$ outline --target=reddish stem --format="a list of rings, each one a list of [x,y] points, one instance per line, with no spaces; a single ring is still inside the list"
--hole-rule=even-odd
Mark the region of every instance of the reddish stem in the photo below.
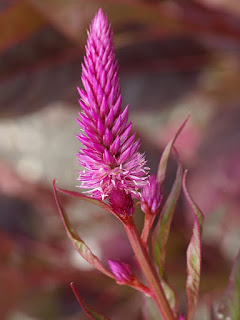
[[[124,226],[131,245],[134,252],[144,274],[148,282],[151,291],[151,295],[157,305],[163,319],[164,320],[173,320],[175,319],[172,311],[166,298],[162,287],[157,274],[153,266],[149,256],[144,246],[141,241],[140,237],[137,230],[132,218],[131,217],[126,221],[124,222]]]
[[[149,234],[152,227],[152,225],[154,221],[155,215],[153,215],[147,212],[145,216],[143,229],[142,232],[141,236],[141,240],[147,251],[148,251],[148,247],[147,246]]]

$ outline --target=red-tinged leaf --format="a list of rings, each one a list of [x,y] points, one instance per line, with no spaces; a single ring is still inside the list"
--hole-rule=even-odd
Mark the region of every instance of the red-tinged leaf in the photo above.
[[[88,202],[92,203],[105,210],[109,212],[115,216],[120,220],[121,220],[119,216],[111,209],[111,207],[104,202],[103,201],[92,198],[75,191],[71,191],[63,189],[56,187],[57,190],[68,195],[79,198]],[[54,183],[55,185],[55,182]]]
[[[234,262],[229,281],[228,285],[221,301],[219,309],[217,315],[218,319],[221,319],[225,320],[229,319],[234,320],[239,320],[240,318],[240,250]]]
[[[191,208],[195,218],[193,228],[193,232],[187,251],[187,280],[186,287],[188,298],[188,315],[187,319],[192,320],[194,315],[198,299],[199,290],[200,284],[201,260],[201,237],[202,225],[204,217],[202,213],[198,207],[192,199],[187,189],[186,184],[186,175],[187,171],[185,171],[183,179],[183,188],[184,194]]]
[[[175,290],[163,279],[161,279],[161,284],[164,291],[165,295],[167,299],[175,317],[177,316],[179,305],[178,299]]]
[[[163,319],[155,303],[152,298],[145,296],[143,296],[144,302],[143,308],[143,312],[144,320],[163,320]]]
[[[77,232],[73,229],[68,218],[68,217],[63,208],[60,204],[56,191],[55,180],[53,182],[53,190],[58,210],[60,214],[66,230],[67,234],[73,245],[80,255],[88,262],[97,269],[106,275],[112,278],[114,278],[114,277],[111,272],[110,272],[105,268],[104,267],[96,256],[92,253],[90,249],[80,237]]]
[[[160,160],[159,166],[158,168],[157,179],[160,184],[162,184],[165,179],[168,161],[172,148],[177,138],[181,132],[184,128],[190,116],[191,115],[189,115],[178,130],[175,135],[172,139],[167,145],[164,150]]]
[[[153,233],[152,242],[153,250],[155,261],[158,266],[160,275],[162,278],[164,275],[164,268],[166,252],[166,246],[168,239],[171,225],[174,213],[181,189],[183,173],[183,168],[181,162],[178,160],[179,163],[175,181],[173,185],[170,193],[168,197],[160,214],[160,217]]]
[[[144,319],[149,320],[163,320],[163,319],[156,305],[152,299],[146,296],[143,297],[144,301],[144,306],[143,311]],[[177,316],[178,304],[175,291],[171,288],[171,286],[167,284],[167,282],[162,279],[161,280],[161,284],[164,291],[166,297],[173,312],[175,317]]]
[[[109,318],[100,314],[91,307],[82,297],[74,286],[72,282],[71,285],[70,283],[71,287],[78,301],[86,315],[88,315],[90,319],[101,320],[110,320]]]

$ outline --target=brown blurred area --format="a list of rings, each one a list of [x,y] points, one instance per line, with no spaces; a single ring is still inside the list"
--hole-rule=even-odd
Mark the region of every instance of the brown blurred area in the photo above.
[[[82,0],[1,0],[0,5],[0,282],[0,320],[29,320],[56,319],[60,320],[86,319],[70,289],[69,283],[73,281],[86,300],[98,310],[115,320],[124,318],[133,320],[144,319],[141,310],[142,299],[132,289],[117,285],[90,267],[78,257],[68,240],[57,212],[52,193],[52,179],[56,179],[59,186],[75,190],[78,167],[76,157],[79,145],[75,136],[79,130],[75,120],[79,110],[76,86],[81,86],[81,67],[88,25],[100,6],[108,15],[114,30],[116,54],[119,61],[123,100],[124,104],[130,104],[130,113],[135,130],[141,139],[141,150],[145,152],[151,172],[156,173],[161,151],[190,112],[191,118],[176,145],[185,168],[189,168],[187,184],[192,195],[205,215],[203,238],[203,262],[200,300],[196,316],[197,320],[209,320],[208,305],[209,301],[217,302],[227,282],[231,264],[238,250],[240,242],[240,107],[240,0],[171,0],[104,0],[100,1]],[[137,268],[122,228],[113,218],[91,205],[63,197],[63,202],[72,222],[86,242],[105,265],[107,259],[121,259]],[[191,233],[191,213],[181,197],[174,220],[168,249],[167,266],[169,281],[179,294],[182,313],[186,310],[185,282],[186,278],[185,252]],[[163,188],[165,197],[175,176],[176,163],[173,156],[168,171],[168,179]],[[136,211],[136,220],[141,227],[142,214]]]

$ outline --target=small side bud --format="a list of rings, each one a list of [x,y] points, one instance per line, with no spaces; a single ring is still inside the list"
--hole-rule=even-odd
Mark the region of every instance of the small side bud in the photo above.
[[[149,180],[147,184],[142,188],[141,205],[142,210],[145,214],[149,213],[154,215],[155,214],[159,211],[162,199],[161,188],[160,184],[156,181],[156,179],[154,175],[152,175]]]
[[[129,265],[123,262],[114,260],[108,260],[108,262],[110,269],[115,277],[117,281],[124,283],[131,283],[135,278]]]
[[[118,189],[113,189],[111,192],[109,199],[109,202],[113,211],[121,217],[125,217],[132,216],[134,212],[134,205],[132,197],[130,193],[126,193],[124,190]]]

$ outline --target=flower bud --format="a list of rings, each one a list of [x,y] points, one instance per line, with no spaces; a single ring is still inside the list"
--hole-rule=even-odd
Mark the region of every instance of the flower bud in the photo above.
[[[127,283],[132,282],[134,279],[135,278],[129,265],[123,262],[114,260],[108,260],[109,268],[110,266],[111,271],[117,280],[117,281]]]
[[[130,193],[126,193],[124,190],[118,189],[113,189],[111,193],[110,194],[109,200],[112,210],[121,217],[123,217],[132,216],[134,212],[134,205],[132,197]]]
[[[162,199],[161,188],[160,184],[156,181],[156,179],[154,175],[152,175],[149,180],[147,184],[142,188],[141,204],[141,208],[144,213],[156,214],[159,210],[161,203]]]

